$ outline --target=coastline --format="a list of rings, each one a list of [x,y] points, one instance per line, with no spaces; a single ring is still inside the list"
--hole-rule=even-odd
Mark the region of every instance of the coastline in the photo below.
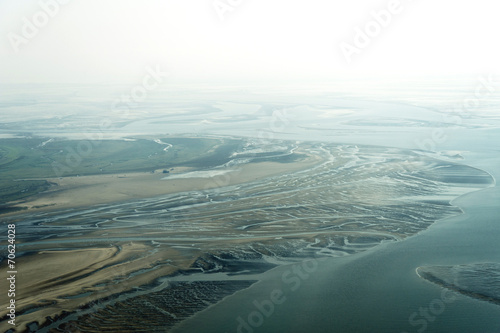
[[[217,322],[206,332],[215,333],[224,329],[228,332],[238,331],[236,321],[236,314],[232,325],[227,322],[225,313],[230,309],[236,309],[235,312],[242,314],[252,313],[257,309],[251,305],[246,306],[241,304],[250,303],[243,300],[258,298],[271,292],[275,285],[272,281],[278,279],[285,272],[297,264],[291,263],[278,266],[263,274],[259,282],[246,288],[195,314],[173,327],[172,333],[190,331],[209,319]],[[323,262],[327,267],[323,267],[321,274],[327,275],[326,282],[331,279],[330,273],[337,270],[348,268],[339,275],[345,275],[352,270],[357,272],[356,266],[367,266],[359,263],[372,261],[370,257],[387,256],[387,247],[397,247],[408,241],[413,242],[422,237],[443,221],[454,220],[467,215],[465,208],[459,202],[470,196],[474,196],[481,192],[489,190],[496,187],[496,179],[487,169],[472,167],[475,169],[489,174],[493,181],[488,187],[475,189],[466,192],[449,201],[450,205],[457,207],[462,213],[438,219],[426,228],[411,236],[397,239],[393,242],[382,242],[372,248],[348,256],[335,258],[323,258],[329,262]],[[283,324],[283,317],[279,314],[272,314],[278,317],[273,319],[271,326],[264,325],[259,327],[259,332],[274,332],[276,328],[285,329],[290,327]],[[471,298],[473,306],[476,300],[485,301],[495,307],[500,304],[484,299],[473,297],[473,293],[462,292],[453,288],[453,292],[458,292]],[[424,280],[431,286],[437,286],[418,274],[418,267],[413,267],[413,272],[419,279]],[[330,332],[330,328],[318,324],[318,332]],[[263,284],[263,291],[254,290]],[[332,311],[328,316],[335,316],[336,311]],[[397,331],[406,331],[401,326]],[[388,332],[383,329],[373,332]],[[316,288],[309,285],[308,288],[312,289]],[[402,290],[400,295],[406,295]],[[412,328],[405,328],[410,332]],[[304,279],[303,283],[308,282]],[[439,286],[445,288],[447,286]]]
[[[62,251],[49,246],[39,248],[36,244],[20,244],[18,252],[28,254],[19,257],[19,265],[22,269],[22,278],[17,282],[24,287],[19,295],[17,329],[23,331],[29,323],[39,322],[39,329],[45,329],[48,317],[57,321],[86,304],[129,291],[137,286],[142,286],[152,283],[160,277],[174,275],[182,271],[188,271],[202,253],[201,249],[185,250],[170,246],[168,252],[162,251],[157,253],[156,246],[149,240],[120,242],[114,248],[105,247],[105,237],[98,247],[82,248],[73,242],[67,243]],[[55,212],[60,210],[85,207],[106,203],[116,203],[166,194],[198,191],[262,180],[311,168],[324,161],[319,156],[306,154],[305,157],[292,163],[266,162],[247,163],[236,168],[227,168],[233,171],[228,179],[224,178],[225,182],[217,182],[212,178],[160,179],[166,176],[162,173],[133,173],[97,176],[68,177],[50,180],[62,182],[52,191],[41,195],[28,203],[32,205],[50,204],[50,206],[6,214],[2,217],[16,218],[26,213]],[[73,265],[73,260],[88,251],[100,256],[78,258],[78,266]],[[108,196],[109,192],[98,189],[106,186],[117,195],[108,197],[109,201],[101,200],[103,196]],[[193,168],[175,168],[179,173],[192,172]],[[119,196],[124,189],[131,190],[124,196]],[[84,297],[86,292],[92,293],[91,298]],[[6,288],[5,281],[1,281],[0,286]],[[47,288],[38,291],[39,284]],[[37,278],[38,274],[42,274],[43,278]],[[121,282],[115,286],[115,280]],[[82,297],[77,296],[83,292]]]
[[[323,161],[316,155],[311,155],[303,152],[307,157],[293,163],[267,162],[252,162],[236,167],[230,167],[223,169],[228,171],[227,175],[210,177],[196,177],[182,178],[177,176],[200,170],[190,167],[176,167],[172,173],[174,177],[170,181],[160,169],[153,172],[136,172],[74,177],[50,178],[44,179],[55,184],[49,190],[29,198],[24,202],[12,206],[24,209],[18,211],[1,214],[2,217],[18,215],[26,213],[54,211],[61,209],[79,208],[93,206],[99,204],[107,204],[147,198],[169,194],[193,191],[202,191],[220,187],[240,184],[307,169]]]
[[[254,171],[259,171],[255,169],[257,169],[263,165],[259,163],[254,163],[254,165],[252,165]],[[282,171],[284,171],[278,167],[283,166],[283,164],[282,164],[279,163],[274,166]],[[258,176],[258,172],[254,172],[251,176],[254,177],[256,177]],[[431,226],[435,224],[435,223],[440,220],[436,220],[435,222],[431,224]],[[371,251],[365,251],[368,253],[373,252]],[[250,175],[247,174],[248,177],[250,177]],[[429,229],[428,228],[424,230],[424,231]],[[351,231],[350,233],[355,233]],[[284,164],[284,165],[288,165],[289,164]],[[261,179],[259,178],[254,178],[257,179]],[[472,191],[470,192],[474,192],[476,191]],[[311,164],[314,165],[314,164],[315,163]],[[241,180],[241,179],[242,178],[238,179]],[[268,162],[263,162],[266,163]],[[260,168],[263,169],[265,168]]]

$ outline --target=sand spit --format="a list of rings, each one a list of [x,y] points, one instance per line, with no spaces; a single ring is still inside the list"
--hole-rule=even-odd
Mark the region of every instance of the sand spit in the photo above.
[[[21,236],[19,246],[19,265],[27,274],[27,289],[19,300],[19,329],[29,325],[41,332],[48,332],[87,314],[98,316],[96,323],[113,315],[117,330],[127,329],[128,304],[145,301],[155,304],[155,313],[171,312],[172,303],[164,301],[156,304],[156,295],[167,295],[171,291],[163,291],[175,274],[213,276],[220,273],[224,282],[229,274],[249,281],[255,279],[255,275],[277,264],[324,256],[337,257],[365,251],[383,242],[401,239],[425,229],[435,221],[462,212],[449,203],[460,193],[487,186],[492,178],[478,170],[419,156],[410,152],[377,147],[335,146],[316,144],[304,149],[307,157],[285,163],[267,162],[238,165],[230,177],[217,179],[195,178],[160,180],[165,174],[143,174],[136,177],[158,177],[153,181],[114,177],[115,184],[98,183],[96,179],[87,183],[77,183],[78,179],[64,191],[57,193],[65,185],[61,183],[54,192],[54,198],[81,200],[95,203],[109,186],[115,190],[129,183],[130,198],[151,193],[150,187],[179,184],[172,194],[147,197],[143,200],[133,200],[81,209],[56,210],[11,217]],[[188,306],[193,300],[183,284],[179,289],[181,308],[187,308],[178,316],[184,316],[219,300],[209,295],[194,306]],[[148,316],[150,308],[139,308],[140,315]],[[230,293],[241,287],[223,286]],[[82,255],[87,251],[91,254],[88,259]],[[38,280],[42,286],[28,282]],[[190,185],[200,190],[189,191]],[[209,190],[211,184],[220,188]]]
[[[476,263],[450,266],[426,266],[418,267],[416,271],[419,276],[424,279],[446,288],[460,293],[467,296],[500,305],[500,263]]]
[[[212,177],[194,177],[182,178],[183,174],[195,171],[192,167],[176,168],[172,173],[173,179],[169,180],[159,169],[154,172],[128,173],[74,177],[50,178],[46,180],[57,185],[48,191],[40,194],[27,201],[15,206],[28,208],[28,211],[42,211],[92,206],[92,205],[146,198],[167,194],[189,191],[205,190],[223,186],[234,185],[266,178],[273,176],[307,169],[322,161],[318,156],[308,155],[305,159],[291,163],[267,162],[250,163],[236,167],[226,168],[227,173],[223,175],[216,175]]]

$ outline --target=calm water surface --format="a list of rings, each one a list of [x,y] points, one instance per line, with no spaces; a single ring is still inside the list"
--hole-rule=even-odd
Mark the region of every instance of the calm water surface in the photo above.
[[[245,290],[227,298],[222,302],[198,314],[178,327],[177,332],[193,332],[202,328],[204,332],[425,332],[500,332],[500,306],[451,292],[418,277],[415,272],[416,267],[424,265],[449,265],[479,262],[500,262],[500,253],[498,243],[500,236],[500,189],[496,186],[467,194],[454,201],[466,214],[439,221],[423,232],[403,241],[383,244],[371,251],[343,258],[335,258],[311,262],[306,265],[280,267],[265,274],[262,281]],[[453,142],[465,148],[482,147],[476,152],[466,153],[466,164],[488,171],[496,179],[500,179],[500,157],[490,137],[484,137],[483,142],[472,142],[464,137]],[[496,130],[495,137],[500,138]]]

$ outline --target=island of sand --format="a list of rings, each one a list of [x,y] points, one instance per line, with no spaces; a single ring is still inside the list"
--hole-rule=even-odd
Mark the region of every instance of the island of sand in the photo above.
[[[438,285],[474,298],[500,305],[500,263],[476,263],[470,264],[444,266],[423,266],[417,268],[417,273],[420,277]]]
[[[94,332],[109,331],[132,332],[145,327],[152,331],[167,331],[186,318],[229,295],[256,282],[259,274],[279,265],[310,258],[345,256],[372,248],[384,241],[397,241],[423,230],[437,220],[461,213],[460,209],[449,203],[459,195],[490,185],[493,179],[486,173],[460,164],[438,160],[413,151],[392,148],[281,141],[264,142],[250,139],[222,138],[163,137],[92,143],[93,150],[76,163],[68,166],[63,147],[70,147],[77,142],[55,140],[41,145],[47,138],[2,142],[2,164],[6,171],[2,191],[3,222],[16,224],[18,265],[17,330],[48,332]],[[66,172],[54,176],[54,164]],[[42,161],[35,168],[30,164],[30,158]],[[0,317],[6,319],[6,310],[0,310]],[[0,330],[10,329],[3,321]],[[0,281],[0,288],[6,288],[5,281]],[[27,150],[35,157],[26,157]],[[4,260],[0,268],[6,269]]]

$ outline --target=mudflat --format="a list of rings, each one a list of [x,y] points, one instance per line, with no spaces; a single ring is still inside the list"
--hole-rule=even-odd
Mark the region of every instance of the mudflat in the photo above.
[[[210,177],[196,177],[167,179],[171,176],[191,172],[198,169],[190,167],[177,167],[167,175],[162,173],[162,169],[155,170],[154,173],[148,172],[133,172],[102,175],[76,176],[56,178],[45,178],[49,182],[54,184],[49,190],[31,197],[26,201],[12,206],[20,208],[26,208],[30,211],[42,211],[67,208],[87,207],[103,203],[108,203],[145,198],[167,194],[191,191],[201,191],[223,186],[234,185],[278,175],[306,169],[321,161],[319,157],[310,155],[300,160],[292,163],[266,162],[254,162],[235,167],[224,168],[225,175]]]

